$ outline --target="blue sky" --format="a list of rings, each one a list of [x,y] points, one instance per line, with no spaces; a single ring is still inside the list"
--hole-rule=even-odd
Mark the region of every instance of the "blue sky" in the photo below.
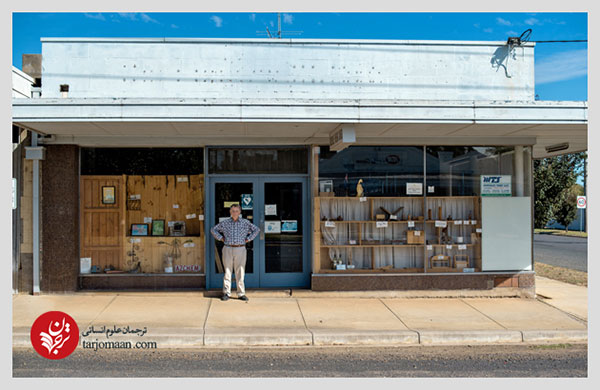
[[[574,40],[587,39],[587,13],[281,13],[283,37],[300,38],[395,39],[430,40],[506,40],[508,36],[518,36],[529,27],[533,29],[530,40]],[[277,13],[13,13],[13,65],[21,69],[21,54],[41,53],[40,37],[230,37],[243,38],[266,37],[267,27],[273,34],[277,29]],[[587,100],[587,43],[538,43],[535,50],[536,92],[540,100]],[[301,33],[291,34],[284,31],[295,31]]]

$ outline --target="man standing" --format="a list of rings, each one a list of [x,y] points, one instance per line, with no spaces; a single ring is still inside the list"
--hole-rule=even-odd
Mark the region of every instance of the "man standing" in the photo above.
[[[222,253],[224,270],[225,268],[223,283],[223,295],[221,300],[225,301],[229,299],[231,292],[231,281],[232,267],[235,271],[237,284],[237,292],[238,298],[244,301],[248,301],[248,297],[245,295],[244,276],[244,272],[247,252],[246,247],[246,243],[253,240],[261,230],[248,220],[241,217],[241,208],[239,204],[233,204],[230,208],[230,215],[231,217],[222,221],[210,229],[212,235],[218,240],[225,242]]]

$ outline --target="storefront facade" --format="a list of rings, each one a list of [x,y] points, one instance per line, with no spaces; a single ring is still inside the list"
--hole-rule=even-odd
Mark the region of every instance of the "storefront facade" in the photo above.
[[[214,241],[208,230],[228,214],[229,204],[241,203],[243,215],[261,228],[260,236],[247,246],[246,288],[305,288],[322,291],[365,290],[499,289],[511,294],[531,296],[534,292],[532,158],[586,149],[587,102],[542,102],[534,100],[532,43],[509,47],[501,42],[356,41],[239,39],[76,39],[48,38],[42,40],[42,98],[13,101],[13,124],[41,136],[23,145],[41,165],[39,292],[102,289],[220,289],[222,281],[221,243]],[[568,145],[555,153],[545,147],[563,143]]]

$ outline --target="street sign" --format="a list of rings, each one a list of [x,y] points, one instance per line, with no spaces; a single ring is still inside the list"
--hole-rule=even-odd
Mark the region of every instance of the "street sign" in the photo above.
[[[586,196],[577,196],[577,208],[582,209],[586,208],[587,205]]]

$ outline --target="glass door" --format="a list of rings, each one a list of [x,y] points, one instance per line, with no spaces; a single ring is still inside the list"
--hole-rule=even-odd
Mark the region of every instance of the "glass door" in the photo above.
[[[210,184],[210,202],[212,206],[209,211],[209,228],[213,228],[221,219],[229,217],[229,206],[233,203],[239,203],[242,207],[242,216],[260,228],[261,232],[255,239],[246,245],[248,251],[245,272],[245,284],[247,288],[268,287],[310,287],[309,240],[308,182],[306,177],[259,177],[251,175],[238,175],[226,177],[212,177]],[[207,242],[210,262],[208,288],[221,288],[223,280],[222,252],[223,242],[217,242],[209,232]],[[232,278],[232,292],[235,287],[235,273]]]
[[[224,219],[230,217],[229,208],[231,204],[236,203],[240,204],[242,208],[241,215],[244,218],[257,225],[254,207],[254,197],[256,186],[255,181],[251,178],[238,178],[224,178],[215,179],[211,184],[212,213],[209,220],[211,228]],[[218,288],[222,287],[224,272],[222,257],[222,251],[225,244],[221,241],[217,241],[210,232],[207,235],[211,262],[210,267],[210,277],[209,288]],[[254,288],[259,286],[259,274],[256,269],[258,254],[256,250],[256,243],[256,239],[246,244],[247,252],[247,257],[245,271],[245,288]],[[232,272],[232,294],[237,287],[236,280],[237,275]]]
[[[307,187],[305,178],[268,178],[262,177],[259,186],[261,194],[261,201],[264,205],[261,209],[261,238],[259,242],[261,252],[260,285],[264,287],[306,287],[310,285],[309,274],[308,238],[309,236],[307,206]]]

